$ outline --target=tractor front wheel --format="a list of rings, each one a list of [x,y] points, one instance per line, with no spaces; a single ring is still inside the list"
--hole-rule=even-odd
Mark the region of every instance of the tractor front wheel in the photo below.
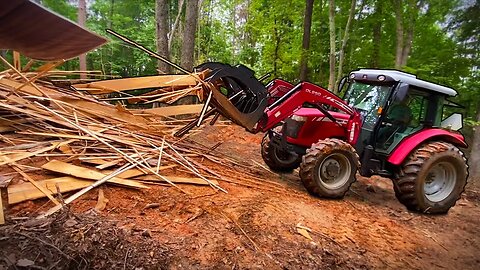
[[[410,210],[426,213],[434,214],[447,213],[460,197],[466,185],[468,176],[466,160],[462,152],[456,147],[451,144],[443,142],[433,142],[422,146],[412,153],[402,167],[394,180],[396,198]]]
[[[356,172],[359,167],[359,158],[354,148],[346,142],[338,139],[325,139],[313,144],[307,151],[303,157],[300,166],[300,177],[305,187],[310,194],[321,197],[330,198],[342,198],[349,189],[351,185],[355,180],[355,176]]]
[[[284,150],[278,148],[276,145],[272,144],[268,134],[266,134],[262,140],[261,149],[261,154],[264,161],[272,171],[281,172],[290,172],[297,168],[301,161],[301,156],[295,153],[288,152]]]

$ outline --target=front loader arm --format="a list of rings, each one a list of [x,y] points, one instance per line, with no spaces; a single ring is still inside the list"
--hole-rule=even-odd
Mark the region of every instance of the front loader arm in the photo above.
[[[308,104],[318,109],[333,122],[337,121],[322,105],[326,105],[339,110],[351,116],[346,124],[342,124],[348,131],[348,143],[356,143],[360,128],[360,116],[358,112],[350,107],[340,98],[327,90],[308,82],[303,82],[294,86],[287,82],[277,79],[269,83],[266,87],[255,78],[253,71],[244,66],[232,66],[220,63],[205,63],[198,67],[196,71],[210,70],[208,77],[203,83],[204,96],[208,97],[201,114],[196,125],[198,126],[205,115],[221,114],[252,133],[266,132],[293,114],[304,105]],[[194,126],[193,122],[185,127],[184,132]],[[209,111],[205,110],[209,107],[213,108]]]
[[[322,105],[326,105],[339,110],[351,116],[345,127],[349,135],[348,141],[351,143],[355,143],[359,134],[360,126],[360,115],[340,98],[329,91],[311,83],[307,82],[303,82],[298,84],[268,107],[265,111],[265,115],[259,122],[257,126],[257,131],[265,132],[271,129],[281,122],[295,113],[300,108],[307,104],[318,109],[333,122],[337,121]]]

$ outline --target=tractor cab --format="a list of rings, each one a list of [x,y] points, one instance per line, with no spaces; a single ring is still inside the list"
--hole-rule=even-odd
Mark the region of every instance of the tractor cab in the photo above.
[[[387,176],[392,176],[392,170],[389,169],[390,165],[388,161],[391,156],[406,139],[422,131],[437,128],[442,128],[442,114],[444,105],[454,104],[446,99],[450,96],[454,96],[458,93],[453,89],[422,80],[417,79],[415,75],[393,70],[361,69],[350,73],[348,86],[345,93],[344,100],[361,114],[362,124],[359,138],[354,147],[361,156],[362,164],[361,174],[367,176],[374,174],[383,174]],[[456,114],[443,122],[443,128],[447,128],[457,130],[462,127],[461,114]]]

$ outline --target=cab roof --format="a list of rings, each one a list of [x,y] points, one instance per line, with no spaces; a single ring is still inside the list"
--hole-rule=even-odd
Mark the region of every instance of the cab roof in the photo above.
[[[367,75],[369,80],[376,79],[379,75],[383,75],[389,77],[395,81],[404,83],[421,88],[444,94],[450,96],[456,96],[458,92],[449,87],[444,86],[427,81],[419,79],[415,75],[408,73],[395,70],[371,69],[361,69],[356,71],[351,71],[350,75],[354,74],[354,76],[359,78],[363,78],[363,75]],[[372,79],[369,75],[371,75]]]

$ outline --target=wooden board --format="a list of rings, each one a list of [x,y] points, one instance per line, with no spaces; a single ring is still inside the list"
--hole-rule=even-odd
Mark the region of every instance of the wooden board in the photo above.
[[[51,196],[57,193],[56,188],[56,184],[58,184],[61,193],[78,190],[91,185],[92,181],[67,176],[67,177],[52,178],[52,179],[36,181],[36,182],[50,192]],[[25,182],[21,184],[11,185],[8,188],[8,200],[9,204],[14,204],[25,201],[30,200],[46,197],[45,195],[32,184],[29,182]]]
[[[161,75],[157,76],[152,76],[128,78],[116,79],[93,82],[85,84],[79,84],[71,85],[78,90],[85,90],[92,94],[106,94],[114,92],[132,90],[138,89],[155,88],[175,86],[183,86],[188,87],[197,85],[198,81],[193,76],[187,75]]]
[[[200,178],[196,178],[171,176],[164,175],[165,178],[176,184],[186,184],[205,185],[209,185],[209,183],[204,180]],[[144,175],[146,176],[141,176],[134,178],[137,180],[147,181],[158,182],[165,182],[165,181],[153,175]],[[218,181],[214,180],[210,180],[213,184],[218,185]]]
[[[52,160],[42,166],[42,168],[48,170],[80,178],[94,180],[96,181],[108,176],[100,172],[87,168],[56,160]],[[129,180],[117,177],[113,177],[107,182],[116,184],[133,188],[148,188],[147,186],[136,181]]]
[[[150,114],[162,116],[169,116],[187,114],[193,114],[200,113],[201,109],[203,108],[204,104],[193,104],[189,105],[185,105],[171,106],[154,108],[150,109],[138,110],[131,110],[134,114],[139,115]]]
[[[76,109],[96,116],[100,116],[106,119],[112,119],[140,127],[144,129],[148,129],[151,123],[146,119],[140,116],[133,115],[133,114],[126,110],[120,110],[113,106],[107,104],[97,103],[85,100],[76,99],[68,97],[62,97],[57,99],[70,104]]]
[[[147,173],[146,173],[138,169],[130,169],[119,174],[117,177],[126,179],[131,178],[132,178],[148,174],[150,174],[147,170]],[[159,168],[159,172],[160,171],[172,168],[179,166],[175,164],[171,165],[162,166]],[[114,171],[109,170],[105,170],[101,172],[105,174],[109,174],[113,172]]]
[[[24,84],[8,79],[4,78],[0,78],[0,85],[2,85],[15,89],[20,87]],[[43,96],[43,94],[34,87],[30,85],[25,85],[18,91],[37,96]],[[45,93],[50,96],[55,95],[59,95],[54,91],[49,89],[43,88],[40,89]]]

